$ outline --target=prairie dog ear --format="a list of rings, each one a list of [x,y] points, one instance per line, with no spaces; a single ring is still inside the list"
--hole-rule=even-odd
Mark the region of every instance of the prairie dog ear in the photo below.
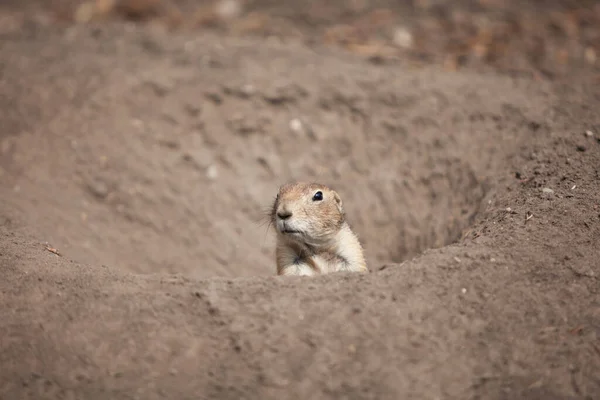
[[[333,198],[338,209],[340,213],[344,213],[343,207],[343,203],[340,196],[339,196],[337,192],[333,191],[332,192]]]

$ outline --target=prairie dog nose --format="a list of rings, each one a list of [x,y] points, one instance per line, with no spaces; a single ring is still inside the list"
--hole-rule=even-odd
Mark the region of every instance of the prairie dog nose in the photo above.
[[[292,216],[292,212],[288,210],[279,210],[277,213],[277,215],[280,219],[285,220],[291,217]]]

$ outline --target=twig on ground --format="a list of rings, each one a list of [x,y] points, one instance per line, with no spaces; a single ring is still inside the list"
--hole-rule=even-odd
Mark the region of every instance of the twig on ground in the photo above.
[[[533,214],[532,213],[528,211],[526,214],[526,220],[525,222],[529,221],[533,216]]]
[[[46,244],[44,249],[58,256],[62,256],[58,250]]]

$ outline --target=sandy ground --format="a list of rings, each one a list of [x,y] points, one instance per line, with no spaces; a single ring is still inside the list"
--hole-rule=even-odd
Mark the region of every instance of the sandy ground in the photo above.
[[[185,20],[192,3],[140,2],[143,18],[113,7],[99,18],[75,1],[9,2],[0,9],[0,300],[0,399],[399,399],[600,399],[600,70],[594,58],[600,7],[593,2],[454,2],[414,2],[407,4],[349,2],[339,7],[300,6],[297,2],[246,1],[241,15],[223,22],[208,4]],[[264,215],[281,183],[299,178],[332,185],[343,197],[350,223],[365,245],[370,275],[337,274],[311,279],[275,277],[273,236]],[[390,26],[401,26],[415,36],[409,47],[404,36],[388,35]],[[481,33],[491,26],[492,38]]]

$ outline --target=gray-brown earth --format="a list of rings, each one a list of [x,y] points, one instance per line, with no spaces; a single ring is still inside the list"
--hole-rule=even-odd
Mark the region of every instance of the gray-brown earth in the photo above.
[[[600,393],[600,105],[596,63],[564,63],[551,70],[550,58],[530,66],[532,74],[508,74],[500,63],[474,61],[457,70],[436,62],[415,65],[414,54],[358,55],[281,33],[265,37],[220,30],[163,30],[157,25],[110,19],[89,24],[56,23],[39,2],[7,3],[1,12],[0,143],[0,399],[314,398],[351,399],[599,399]],[[343,198],[351,224],[364,244],[371,271],[368,275],[337,274],[311,279],[274,277],[273,236],[264,214],[280,184],[293,179],[317,180],[335,187]],[[274,10],[264,1],[264,15],[304,15],[295,2],[283,2]],[[579,46],[595,36],[582,24]],[[304,39],[310,30],[304,18],[296,26]],[[428,46],[435,59],[447,60],[445,51]],[[563,43],[549,36],[547,48]],[[344,19],[341,10],[326,17]],[[512,49],[527,59],[526,48]]]

